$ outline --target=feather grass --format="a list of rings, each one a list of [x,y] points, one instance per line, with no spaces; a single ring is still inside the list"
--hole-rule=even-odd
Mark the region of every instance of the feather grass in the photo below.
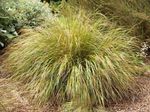
[[[26,38],[22,38],[11,47],[9,52],[9,57],[5,61],[5,65],[8,70],[13,72],[12,78],[21,81],[26,84],[27,88],[34,92],[34,97],[39,104],[43,104],[43,103],[53,99],[57,100],[65,104],[69,103],[76,111],[81,108],[85,109],[87,108],[91,108],[98,105],[104,106],[107,102],[112,101],[116,101],[120,99],[128,98],[130,93],[129,90],[132,90],[134,83],[134,75],[137,71],[139,62],[138,57],[134,53],[134,39],[128,35],[128,32],[123,29],[111,27],[106,25],[107,24],[105,19],[102,15],[98,20],[95,20],[90,16],[85,15],[84,11],[80,11],[79,13],[75,14],[70,17],[64,17],[62,16],[50,22],[48,26],[44,28],[39,31],[32,31],[27,34],[22,36]]]

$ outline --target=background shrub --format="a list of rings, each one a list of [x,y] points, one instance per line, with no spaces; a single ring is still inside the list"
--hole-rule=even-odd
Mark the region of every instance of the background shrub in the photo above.
[[[142,0],[144,1],[138,0],[115,0],[115,3],[114,0],[79,0],[73,1],[75,0],[69,0],[72,5],[78,6],[87,9],[85,10],[90,10],[94,11],[96,10],[104,14],[109,18],[118,24],[118,25],[123,26],[131,30],[132,30],[131,34],[139,38],[140,39],[148,42],[150,37],[149,38],[150,32],[149,33],[150,27],[150,8],[150,4],[149,0]]]
[[[14,19],[13,21],[13,18],[4,10],[0,7],[0,49],[4,48],[8,42],[10,40],[16,36],[17,34],[15,30],[15,25],[16,23]]]
[[[42,24],[44,24],[44,22],[50,20],[52,18],[52,14],[50,9],[48,5],[42,3],[36,0],[28,1],[30,0],[4,0],[6,1],[1,1],[0,6],[0,37],[1,47],[5,47],[4,46],[10,38],[17,36],[18,34],[17,35],[18,30],[25,26],[30,27],[34,27],[38,26]]]
[[[3,5],[3,9],[11,16],[16,20],[22,25],[35,26],[39,25],[40,23],[48,19],[51,19],[52,17],[51,11],[49,7],[47,7],[49,6],[44,4],[40,2],[39,2],[36,0],[31,1],[27,0],[13,0],[9,2],[4,2]]]

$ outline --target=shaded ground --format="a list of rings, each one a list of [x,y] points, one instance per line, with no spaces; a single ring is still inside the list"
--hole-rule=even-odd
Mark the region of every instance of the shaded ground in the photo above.
[[[33,104],[30,104],[29,98],[26,98],[26,93],[24,93],[20,92],[20,89],[18,85],[8,81],[9,80],[2,81],[2,79],[8,75],[1,71],[1,67],[0,69],[0,112],[57,112],[55,107],[54,106],[49,104],[45,106],[45,107],[41,109]],[[108,112],[150,112],[150,74],[146,74],[146,76],[140,76],[136,79],[138,83],[141,87],[137,91],[137,95],[139,96],[134,96],[132,99],[132,101],[127,101],[121,102],[117,104],[112,104],[112,106],[108,108]],[[0,64],[1,66],[2,62],[3,59],[0,55]],[[8,104],[5,102],[9,102]]]

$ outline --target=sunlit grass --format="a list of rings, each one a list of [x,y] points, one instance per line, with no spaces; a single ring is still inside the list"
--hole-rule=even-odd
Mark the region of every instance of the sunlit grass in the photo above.
[[[85,16],[84,12],[80,11],[79,13],[75,14],[70,17],[64,17],[62,16],[53,21],[49,23],[48,27],[36,31],[32,31],[27,34],[23,35],[21,39],[13,45],[11,47],[9,51],[9,56],[5,63],[6,68],[13,73],[12,78],[13,79],[21,81],[34,93],[34,97],[39,104],[43,104],[43,103],[53,99],[57,100],[62,103],[71,106],[71,108],[76,109],[76,111],[89,108],[91,109],[97,105],[104,106],[107,102],[120,100],[126,98],[130,97],[129,90],[131,91],[134,86],[134,75],[138,70],[138,65],[139,61],[137,57],[134,52],[134,45],[135,47],[134,39],[127,34],[129,33],[121,28],[115,28],[108,23],[105,17],[101,15],[99,19],[97,20],[89,16]]]

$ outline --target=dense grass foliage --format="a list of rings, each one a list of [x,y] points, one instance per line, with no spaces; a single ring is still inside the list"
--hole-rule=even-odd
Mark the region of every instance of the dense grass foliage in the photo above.
[[[88,10],[92,10],[92,11],[96,9],[98,11],[104,14],[119,25],[120,25],[132,30],[132,35],[136,36],[141,39],[145,39],[143,40],[150,38],[150,31],[149,33],[150,27],[150,4],[149,0],[129,0],[93,0],[69,0],[72,5],[79,6]]]
[[[62,16],[53,21],[49,23],[49,27],[35,31],[29,33],[22,36],[23,37],[10,48],[9,55],[8,59],[5,61],[7,69],[13,73],[12,78],[16,80],[19,80],[26,84],[27,88],[34,92],[34,97],[40,104],[49,100],[52,101],[52,99],[56,100],[71,107],[71,109],[76,109],[80,112],[85,109],[89,108],[90,109],[98,105],[104,106],[106,102],[112,101],[116,101],[119,99],[127,98],[131,95],[128,94],[130,89],[132,89],[134,80],[134,75],[137,71],[138,65],[138,59],[136,55],[134,55],[133,49],[134,43],[133,39],[128,34],[128,32],[120,28],[115,28],[109,24],[106,19],[102,15],[97,21],[93,18],[86,16],[81,10],[79,13],[75,14],[70,17],[64,17]]]

